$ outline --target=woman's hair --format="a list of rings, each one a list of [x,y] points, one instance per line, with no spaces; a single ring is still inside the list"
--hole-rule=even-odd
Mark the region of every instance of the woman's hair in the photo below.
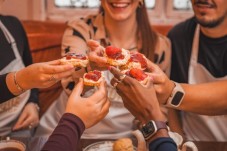
[[[148,58],[153,61],[154,61],[154,51],[155,51],[158,39],[158,36],[156,32],[151,28],[151,24],[150,24],[147,12],[147,7],[146,9],[145,1],[144,4],[139,6],[136,11],[136,18],[138,25],[138,32],[140,35],[141,36],[137,35],[141,38],[142,44],[142,49],[139,51],[142,53]],[[104,10],[100,4],[100,7],[99,12],[104,12]]]

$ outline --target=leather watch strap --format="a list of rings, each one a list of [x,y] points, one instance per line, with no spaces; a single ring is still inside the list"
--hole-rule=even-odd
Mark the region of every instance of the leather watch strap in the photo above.
[[[166,124],[166,122],[160,121],[154,121],[156,125],[157,129],[157,130],[162,129],[167,129],[168,131],[168,128]]]

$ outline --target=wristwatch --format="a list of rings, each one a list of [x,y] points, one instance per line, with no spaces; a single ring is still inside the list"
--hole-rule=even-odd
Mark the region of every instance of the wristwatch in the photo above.
[[[166,122],[160,121],[156,121],[150,120],[147,124],[143,125],[141,129],[140,130],[142,133],[145,139],[146,140],[150,139],[153,135],[155,135],[158,130],[163,129],[167,129],[168,131],[168,128],[166,124]]]
[[[180,106],[181,103],[184,97],[185,93],[183,89],[179,83],[175,82],[174,81],[175,86],[170,96],[167,101],[167,103],[165,105],[168,107],[172,107],[176,108],[176,107]]]

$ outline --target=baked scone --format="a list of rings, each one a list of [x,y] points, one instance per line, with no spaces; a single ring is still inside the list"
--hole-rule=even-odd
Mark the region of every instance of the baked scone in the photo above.
[[[125,74],[133,78],[134,78],[139,81],[142,85],[146,85],[148,81],[149,77],[143,70],[137,68],[133,68],[128,70],[123,71]]]
[[[84,85],[91,86],[99,86],[101,82],[104,78],[104,77],[102,72],[97,70],[94,70],[89,72],[84,74],[83,79]]]
[[[86,55],[73,53],[74,52],[69,52],[60,60],[62,64],[71,64],[75,67],[86,67],[89,62],[88,57]]]
[[[107,61],[110,65],[115,66],[121,66],[125,65],[128,61],[130,57],[130,54],[128,50],[115,47],[111,46],[109,46],[105,48],[104,56],[107,57]]]
[[[113,151],[134,151],[133,147],[132,140],[128,138],[121,138],[123,139],[118,139],[118,140],[114,142],[113,147]]]
[[[147,61],[146,57],[142,54],[137,52],[130,52],[130,58],[127,64],[127,66],[129,69],[133,68],[137,68],[143,70],[145,70],[147,67]]]

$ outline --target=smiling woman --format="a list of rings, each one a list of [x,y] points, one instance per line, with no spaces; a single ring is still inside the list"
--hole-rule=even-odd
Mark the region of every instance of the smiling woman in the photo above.
[[[61,7],[71,7],[82,8],[80,7],[85,8],[96,8],[100,5],[100,1],[98,0],[63,0],[65,1],[59,0],[55,0],[55,2],[56,6]],[[145,1],[147,8],[151,8],[150,9],[154,8],[155,4],[155,0],[145,0]]]
[[[132,51],[137,51],[144,54],[149,59],[157,63],[164,71],[168,72],[169,70],[170,52],[169,41],[163,36],[156,33],[151,27],[148,17],[146,5],[143,0],[101,0],[99,12],[94,15],[85,16],[79,19],[74,19],[68,22],[68,27],[64,34],[62,44],[62,55],[68,52],[73,52],[83,54],[89,53],[90,48],[88,47],[87,42],[91,39],[98,41],[103,47],[112,46],[119,48],[123,48]],[[130,112],[125,108],[121,98],[117,93],[115,88],[110,85],[110,81],[113,76],[107,69],[106,63],[102,69],[104,74],[105,80],[107,81],[108,97],[111,102],[110,111],[105,118],[93,127],[85,131],[82,138],[87,139],[99,138],[100,139],[116,139],[130,136],[133,125],[133,120],[134,118]],[[64,112],[64,104],[66,103],[67,97],[63,91],[61,95],[55,102],[41,119],[40,126],[37,130],[37,135],[50,134],[53,129],[53,125],[56,125],[59,119],[57,112],[60,113]],[[78,79],[85,71],[85,69],[81,69],[80,71],[76,71],[71,78],[62,80],[63,87],[68,92],[70,92],[68,85],[73,82],[78,80]],[[100,68],[98,60],[91,60],[89,57],[92,70]],[[82,95],[86,97],[93,93],[95,89],[91,89]]]

